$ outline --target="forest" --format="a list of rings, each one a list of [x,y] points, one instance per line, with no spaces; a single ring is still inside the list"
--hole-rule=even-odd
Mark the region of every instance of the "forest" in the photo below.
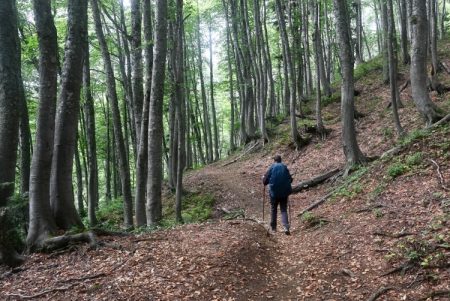
[[[226,271],[255,280],[254,291],[228,275],[201,273],[226,284],[219,286],[190,283],[185,276],[166,290],[150,291],[156,300],[290,300],[295,295],[303,301],[324,291],[318,287],[311,295],[292,278],[296,271],[282,278],[270,275],[266,252],[295,245],[286,238],[273,242],[264,217],[265,204],[260,179],[274,154],[282,154],[294,174],[292,210],[298,232],[292,240],[301,239],[309,226],[321,230],[334,224],[333,214],[351,209],[370,213],[376,222],[390,215],[382,212],[391,205],[378,202],[396,194],[393,184],[401,182],[398,194],[422,187],[440,203],[425,214],[409,203],[405,204],[418,216],[440,217],[441,227],[430,231],[426,247],[415,240],[417,249],[409,250],[407,262],[384,276],[397,277],[416,268],[417,291],[407,297],[406,288],[374,281],[362,291],[351,290],[349,300],[431,300],[449,297],[449,190],[445,180],[450,176],[448,156],[450,109],[450,21],[448,0],[59,0],[1,0],[0,5],[0,265],[0,297],[15,299],[43,298],[64,299],[64,292],[75,290],[69,298],[147,299],[142,287],[132,294],[120,284],[119,295],[108,295],[106,283],[98,284],[102,293],[81,286],[115,273],[137,256],[163,272],[176,268],[158,257],[165,252],[176,257],[184,272],[216,264],[213,243],[225,248],[246,245],[248,269]],[[31,290],[31,282],[23,281],[24,288],[16,286],[22,274],[32,276],[38,262],[79,255],[79,252],[101,252],[80,276],[54,282],[53,287]],[[419,233],[420,218],[410,232],[406,216],[394,219],[405,227],[387,232],[392,221],[367,236],[401,239]],[[128,250],[122,261],[90,275],[95,260],[105,262],[108,253],[119,261],[118,250]],[[273,293],[259,292],[270,282],[288,283],[289,291],[274,287]],[[157,287],[167,283],[151,274],[152,285],[139,278],[142,286]],[[358,278],[349,266],[337,271],[349,279]],[[278,255],[270,259],[279,264],[294,258]],[[323,296],[345,300],[338,291]],[[344,206],[338,200],[368,202]],[[313,254],[315,249],[305,240],[302,246]],[[427,180],[410,181],[428,171]],[[196,244],[207,249],[191,255]],[[218,231],[211,231],[208,223],[217,223]],[[433,267],[439,278],[426,274]],[[359,217],[353,222],[364,231]],[[196,262],[206,255],[209,263]],[[314,215],[314,209],[330,217]],[[337,224],[335,239],[341,239]],[[149,252],[153,259],[142,259]],[[404,240],[404,248],[413,242]],[[186,256],[192,262],[183,265]]]

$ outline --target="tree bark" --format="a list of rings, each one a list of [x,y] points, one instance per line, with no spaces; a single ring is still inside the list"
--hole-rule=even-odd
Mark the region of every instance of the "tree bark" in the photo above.
[[[427,87],[427,72],[426,68],[427,60],[427,44],[423,41],[427,41],[428,31],[428,27],[426,5],[425,1],[421,0],[412,0],[412,12],[410,20],[413,34],[412,35],[412,40],[411,51],[412,55],[411,60],[410,74],[413,100],[418,110],[424,119],[427,125],[429,125],[437,121],[442,117],[438,110],[437,106],[432,102],[428,94]]]
[[[76,149],[76,138],[78,127],[78,120],[80,108],[80,93],[82,78],[82,72],[84,48],[85,39],[87,38],[87,2],[76,0],[69,0],[68,5],[68,20],[67,27],[68,33],[65,46],[65,57],[63,65],[61,81],[61,88],[59,96],[56,119],[55,136],[50,187],[50,202],[57,226],[63,230],[67,230],[74,226],[82,228],[84,227],[76,210],[75,205],[72,184],[72,174],[74,154]]]
[[[142,119],[140,133],[140,141],[138,146],[138,150],[136,168],[136,176],[135,209],[136,223],[139,228],[146,225],[147,221],[145,205],[146,201],[146,190],[148,162],[148,121],[152,76],[153,54],[153,43],[151,43],[153,36],[151,8],[150,0],[144,0],[143,5],[144,38],[144,46],[145,69],[145,93],[144,106],[142,112]]]
[[[388,49],[390,78],[390,82],[391,100],[393,112],[394,119],[394,123],[399,137],[403,137],[405,133],[401,125],[398,113],[398,104],[401,100],[397,98],[399,94],[397,80],[397,60],[396,45],[397,47],[395,32],[394,13],[392,0],[388,0],[388,25],[389,29],[388,36]]]
[[[22,99],[21,98],[22,85],[21,80],[21,51],[17,25],[17,14],[16,3],[14,0],[0,1],[0,44],[1,45],[0,53],[0,142],[0,180],[0,262],[12,266],[20,264],[22,260],[14,248],[10,243],[8,236],[8,232],[12,226],[6,220],[5,207],[9,198],[13,195],[14,191],[15,175],[15,167],[17,156],[20,111]]]
[[[98,171],[96,135],[96,125],[94,103],[91,91],[90,68],[89,48],[88,39],[85,39],[85,53],[83,69],[83,77],[84,105],[84,109],[86,124],[87,151],[89,176],[88,174],[88,187],[87,191],[88,201],[88,216],[90,225],[94,227],[97,223],[97,220],[95,210],[98,206],[99,198]]]
[[[149,112],[148,150],[147,198],[147,225],[151,226],[160,223],[162,216],[162,202],[161,198],[162,180],[162,155],[163,111],[164,84],[165,76],[165,67],[167,48],[167,0],[157,0],[156,5],[155,42],[154,51],[151,92]]]
[[[297,129],[296,114],[296,90],[295,86],[296,84],[295,73],[290,50],[289,41],[287,33],[286,28],[282,6],[280,0],[276,0],[276,7],[278,19],[280,27],[280,33],[284,51],[283,52],[284,56],[284,60],[286,64],[288,70],[291,83],[290,90],[291,88],[290,103],[290,120],[291,134],[294,145],[298,150],[302,145],[302,139]]]
[[[210,93],[211,111],[212,119],[214,134],[214,161],[218,161],[220,157],[219,142],[219,133],[217,123],[215,103],[214,96],[214,84],[213,69],[212,36],[212,23],[211,25],[212,20],[210,20],[210,23],[208,28],[209,34],[209,46],[210,80]]]
[[[136,141],[139,146],[140,142],[140,133],[143,103],[144,102],[143,81],[142,47],[142,40],[141,36],[142,25],[141,4],[141,0],[131,0],[131,49],[132,85],[133,105],[135,112]]]
[[[57,35],[51,11],[51,2],[48,0],[34,0],[33,4],[39,47],[39,104],[34,152],[32,158],[30,174],[30,191],[29,226],[27,238],[27,245],[30,250],[37,248],[48,235],[56,231],[56,224],[51,212],[50,201],[50,179],[53,149],[56,105],[58,57]]]
[[[403,63],[406,65],[410,63],[410,56],[408,50],[408,45],[407,24],[407,9],[406,0],[399,0],[399,5],[400,9],[399,9],[401,25],[401,41],[402,53]]]
[[[368,161],[361,151],[357,142],[354,118],[354,67],[353,69],[354,64],[352,52],[350,32],[350,23],[347,4],[345,0],[334,0],[335,17],[336,27],[339,44],[339,48],[341,71],[342,76],[341,97],[341,111],[343,138],[343,148],[347,166],[349,168],[356,164],[360,164]]]
[[[107,77],[107,94],[108,99],[111,103],[115,142],[118,159],[124,206],[124,221],[125,227],[130,228],[133,226],[132,203],[130,177],[130,170],[127,162],[124,139],[122,132],[122,125],[118,102],[114,73],[110,56],[103,31],[100,18],[100,12],[98,6],[97,0],[91,0],[91,5],[95,26],[96,33],[98,38],[103,59],[104,66]]]

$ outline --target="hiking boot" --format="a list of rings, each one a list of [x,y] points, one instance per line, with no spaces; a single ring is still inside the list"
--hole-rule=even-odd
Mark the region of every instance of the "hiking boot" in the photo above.
[[[291,234],[289,228],[285,228],[284,234],[285,233],[286,235],[290,235]]]

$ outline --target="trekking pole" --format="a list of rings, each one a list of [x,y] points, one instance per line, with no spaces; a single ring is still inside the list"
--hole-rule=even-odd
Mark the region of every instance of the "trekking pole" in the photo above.
[[[265,219],[265,210],[264,212],[265,204],[265,194],[266,196],[265,191],[265,185],[263,185],[263,206],[262,210],[263,216],[263,223]]]

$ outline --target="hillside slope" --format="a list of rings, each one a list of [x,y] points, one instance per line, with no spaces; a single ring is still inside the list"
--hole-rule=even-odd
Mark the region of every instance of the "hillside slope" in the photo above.
[[[215,195],[215,219],[205,224],[187,225],[159,231],[122,237],[102,237],[99,248],[91,249],[87,246],[79,246],[51,254],[33,254],[21,268],[12,271],[0,266],[0,300],[18,300],[27,298],[49,300],[340,300],[448,300],[450,287],[450,239],[449,226],[450,194],[444,181],[450,181],[450,129],[448,125],[429,131],[422,130],[423,124],[412,103],[409,88],[401,94],[405,107],[400,112],[402,123],[410,134],[400,142],[396,141],[392,113],[386,108],[389,100],[389,89],[380,82],[380,69],[376,68],[361,75],[357,85],[360,95],[356,101],[357,110],[366,116],[357,121],[358,139],[363,152],[369,156],[378,156],[396,145],[402,145],[400,153],[358,168],[348,178],[326,183],[291,196],[292,236],[286,236],[281,232],[273,235],[266,232],[270,206],[266,198],[264,223],[257,223],[263,220],[263,188],[261,178],[275,153],[281,154],[294,176],[294,184],[330,170],[343,167],[344,161],[340,139],[341,135],[338,98],[333,101],[323,110],[325,126],[333,131],[323,140],[315,136],[309,145],[297,152],[288,146],[288,123],[270,127],[271,142],[263,147],[253,144],[231,157],[186,175],[185,186],[188,191]],[[336,192],[322,206],[299,218],[298,212],[331,191]],[[432,95],[433,100],[446,111],[450,112],[450,95]],[[409,74],[401,69],[400,83],[405,82]],[[442,81],[450,87],[450,76],[443,74]],[[236,219],[224,220],[231,216],[223,211],[236,212]]]

